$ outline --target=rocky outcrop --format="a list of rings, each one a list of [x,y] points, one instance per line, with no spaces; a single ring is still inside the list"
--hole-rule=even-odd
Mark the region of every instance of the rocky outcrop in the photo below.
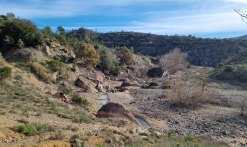
[[[98,110],[97,117],[116,117],[125,118],[137,124],[139,124],[139,123],[131,113],[131,112],[127,110],[121,105],[117,103],[113,103],[112,102],[108,103],[104,105]]]
[[[103,86],[99,83],[101,82],[99,82],[96,87],[96,88],[99,92],[103,92]]]
[[[42,52],[35,50],[37,49],[31,48],[24,48],[20,49],[13,49],[7,53],[6,53],[4,57],[5,59],[6,60],[10,62],[39,62],[47,60],[48,58],[44,56]]]
[[[88,79],[97,84],[99,81],[101,84],[105,83],[105,80],[103,76],[97,73],[95,73],[91,74],[88,78]]]
[[[61,43],[55,42],[50,42],[41,46],[37,47],[38,50],[43,52],[44,54],[45,55],[51,57],[60,56],[64,62],[71,62],[69,61],[75,58],[75,52],[70,49],[61,45],[59,44]]]
[[[95,86],[96,88],[96,84],[94,83],[82,76],[79,76],[75,83],[75,85],[81,88],[86,92],[92,92],[96,91]]]

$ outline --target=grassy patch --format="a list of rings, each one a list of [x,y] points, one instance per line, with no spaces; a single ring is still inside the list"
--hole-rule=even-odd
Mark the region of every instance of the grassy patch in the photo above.
[[[74,94],[76,95],[73,95],[72,100],[71,98],[72,102],[73,102],[80,106],[88,106],[90,104],[88,100],[87,99],[82,97],[78,94]]]
[[[30,124],[25,124],[14,127],[13,130],[19,132],[19,133],[23,133],[24,135],[29,136],[35,135],[41,133],[45,131],[45,125],[44,125],[37,123],[32,123]]]

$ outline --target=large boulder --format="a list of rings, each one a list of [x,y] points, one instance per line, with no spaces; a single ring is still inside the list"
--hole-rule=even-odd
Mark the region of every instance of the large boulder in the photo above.
[[[94,83],[82,76],[79,76],[75,83],[75,85],[83,89],[84,89],[85,92],[93,92],[94,91],[93,88],[96,87],[96,84]]]
[[[131,112],[127,110],[121,105],[117,103],[113,103],[111,102],[109,103],[108,103],[104,105],[98,110],[97,117],[118,117],[127,119],[134,123],[139,124],[139,123],[136,119],[131,113]]]

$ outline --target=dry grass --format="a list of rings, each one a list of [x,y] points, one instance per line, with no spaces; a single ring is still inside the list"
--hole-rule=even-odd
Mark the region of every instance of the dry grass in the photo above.
[[[218,94],[215,91],[205,90],[202,91],[202,88],[198,83],[190,81],[186,81],[188,82],[181,82],[171,87],[173,88],[167,92],[167,96],[171,103],[178,106],[183,106],[187,107],[192,106],[198,106],[202,104],[209,103],[216,103],[216,101],[215,96],[216,98]]]
[[[42,80],[46,82],[51,83],[56,81],[57,80],[53,78],[51,71],[50,71],[47,69],[42,65],[36,62],[29,62],[28,64],[31,68],[32,72],[33,72]]]

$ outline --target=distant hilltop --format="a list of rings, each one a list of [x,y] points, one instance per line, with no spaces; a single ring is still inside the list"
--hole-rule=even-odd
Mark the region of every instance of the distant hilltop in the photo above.
[[[78,38],[85,39],[85,38],[102,43],[108,47],[126,46],[133,49],[135,53],[152,56],[160,56],[167,53],[172,49],[176,48],[180,48],[182,52],[187,52],[189,56],[188,61],[192,64],[200,66],[209,66],[214,67],[224,60],[231,58],[241,52],[243,49],[247,48],[247,41],[241,38],[247,37],[247,35],[235,38],[224,39],[208,38],[198,38],[192,35],[184,36],[175,35],[171,36],[165,35],[158,35],[149,33],[131,32],[127,32],[123,31],[119,32],[99,33],[93,31],[85,28],[81,28],[72,31],[67,34],[69,36],[73,35]]]

